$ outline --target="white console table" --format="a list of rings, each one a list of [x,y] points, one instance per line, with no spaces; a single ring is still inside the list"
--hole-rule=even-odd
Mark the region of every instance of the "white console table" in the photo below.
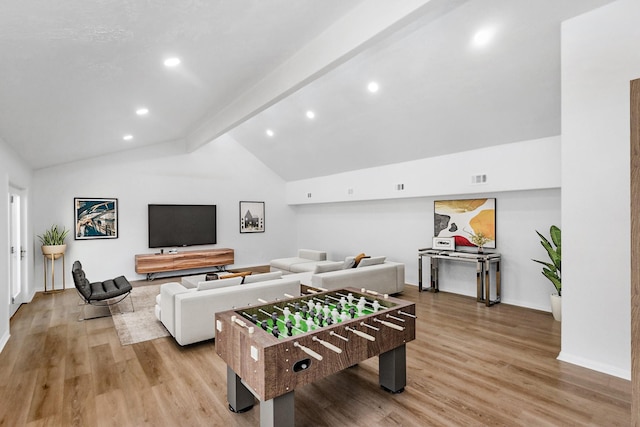
[[[438,278],[439,274],[438,264],[440,260],[445,260],[463,262],[476,263],[477,302],[485,303],[487,307],[500,302],[501,298],[501,288],[500,267],[501,255],[498,253],[475,253],[455,251],[446,251],[427,248],[418,250],[419,280],[419,291],[422,292],[423,288],[422,274],[423,270],[423,257],[430,257],[430,266],[431,278],[429,290],[433,292],[439,292]],[[491,264],[496,265],[496,270],[495,274],[496,280],[496,300],[490,300],[491,289],[490,270]]]

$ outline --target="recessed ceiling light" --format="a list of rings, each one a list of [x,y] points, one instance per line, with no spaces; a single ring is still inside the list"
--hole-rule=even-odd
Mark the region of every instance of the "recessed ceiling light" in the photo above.
[[[485,46],[490,43],[493,38],[495,34],[495,29],[491,27],[487,27],[480,30],[475,33],[472,39],[472,44],[477,47],[481,47]]]
[[[175,57],[170,57],[172,58],[168,58],[164,61],[164,65],[168,67],[174,67],[180,64],[181,62],[181,60],[179,58]]]
[[[123,136],[123,140],[128,141],[132,140],[133,139],[133,135],[129,134]]]
[[[367,87],[368,90],[373,93],[377,92],[379,90],[379,86],[377,82],[370,82]]]
[[[149,110],[147,108],[143,107],[136,110],[136,114],[141,116],[145,115],[149,113]]]
[[[270,129],[267,129],[266,131],[266,135],[270,137],[273,137],[274,135],[274,131]]]
[[[311,119],[315,118],[315,113],[312,111],[310,110],[306,112],[306,114],[307,118]]]

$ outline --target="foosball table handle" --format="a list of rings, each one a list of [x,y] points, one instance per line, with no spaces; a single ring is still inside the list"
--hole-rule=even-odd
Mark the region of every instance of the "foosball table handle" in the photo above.
[[[322,345],[338,354],[342,353],[342,349],[326,341],[320,339],[315,336],[313,336],[311,340],[319,342]]]
[[[357,335],[370,341],[374,341],[376,340],[375,337],[364,332],[348,327],[345,328],[345,329]]]
[[[318,361],[322,361],[323,360],[323,356],[316,352],[300,344],[297,341],[293,343],[294,346],[299,348],[307,354],[312,357],[318,360]]]
[[[373,320],[374,322],[378,322],[386,326],[397,330],[402,331],[405,329],[403,326],[398,325],[391,322],[386,321],[377,319],[378,318],[374,318]]]
[[[254,333],[254,328],[253,326],[249,326],[243,321],[235,316],[232,316],[231,319],[232,321],[242,327],[247,328],[249,333],[252,334]]]

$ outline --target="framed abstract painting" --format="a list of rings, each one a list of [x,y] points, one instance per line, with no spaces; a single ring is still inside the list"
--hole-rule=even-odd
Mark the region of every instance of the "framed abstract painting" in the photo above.
[[[444,200],[434,201],[434,237],[454,237],[456,247],[480,247],[496,249],[496,198],[479,198],[477,199]]]
[[[74,198],[74,203],[75,231],[74,236],[76,240],[107,239],[113,239],[118,238],[118,199],[112,198]]]

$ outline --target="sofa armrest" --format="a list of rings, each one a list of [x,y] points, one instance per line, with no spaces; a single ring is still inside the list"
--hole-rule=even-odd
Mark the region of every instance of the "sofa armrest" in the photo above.
[[[187,288],[176,282],[172,282],[161,285],[160,290],[161,299],[160,300],[160,314],[161,320],[164,325],[173,337],[175,334],[175,299],[176,295],[188,292],[190,292]]]
[[[300,295],[300,280],[282,278],[268,281],[245,285],[239,285],[217,289],[182,293],[175,295],[175,332],[174,337],[180,346],[215,338],[215,313],[242,307],[259,304],[258,298],[270,301],[284,298],[284,294]]]

